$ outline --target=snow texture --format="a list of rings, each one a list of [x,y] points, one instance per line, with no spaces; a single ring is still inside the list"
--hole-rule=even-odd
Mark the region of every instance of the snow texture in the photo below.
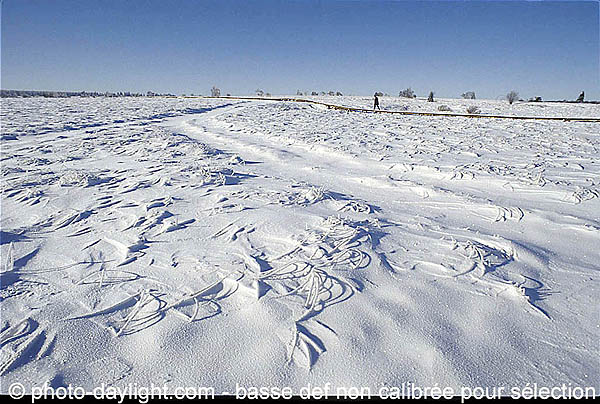
[[[303,387],[306,383],[378,387],[410,381],[420,385],[485,386],[570,383],[600,388],[599,344],[600,204],[600,123],[387,115],[339,111],[305,103],[171,98],[139,99],[34,99],[2,99],[1,211],[0,372],[2,394],[13,381],[34,387],[48,381],[55,387],[71,384],[91,389],[103,383],[114,385],[165,383],[174,386],[212,386],[218,391],[232,391],[236,385]],[[441,103],[460,113],[473,104],[488,114],[599,117],[599,107],[594,105],[438,99],[434,102],[380,97],[383,110],[436,111]],[[373,101],[367,97],[313,97],[322,101],[367,108]]]

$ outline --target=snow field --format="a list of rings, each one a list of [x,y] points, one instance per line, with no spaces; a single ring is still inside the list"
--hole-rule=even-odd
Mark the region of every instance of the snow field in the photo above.
[[[124,386],[128,383],[213,386],[217,391],[231,391],[238,385],[302,387],[306,385],[363,386],[376,390],[410,381],[423,386],[485,386],[570,383],[599,388],[598,272],[600,268],[600,123],[403,116],[352,113],[287,102],[181,99],[8,99],[2,106],[2,257],[0,359],[2,389],[17,380],[31,387],[47,381],[56,387],[70,383],[91,389],[102,383]],[[573,104],[509,104],[500,101],[474,100],[484,113],[598,116],[598,106]],[[413,111],[432,107],[427,102],[381,98],[382,108],[408,104]],[[345,105],[369,105],[369,98],[331,97]],[[472,100],[439,100],[458,112]]]

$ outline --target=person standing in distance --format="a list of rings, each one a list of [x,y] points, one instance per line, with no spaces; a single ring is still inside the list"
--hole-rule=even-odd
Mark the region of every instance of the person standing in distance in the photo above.
[[[379,103],[378,95],[377,92],[374,95],[374,109],[373,107],[374,111],[376,108],[380,110],[381,109]]]

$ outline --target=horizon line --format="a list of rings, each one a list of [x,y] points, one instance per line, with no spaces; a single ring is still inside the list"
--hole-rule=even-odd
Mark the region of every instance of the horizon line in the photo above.
[[[11,91],[26,92],[36,92],[41,93],[45,92],[64,93],[93,93],[102,95],[109,94],[127,93],[134,94],[140,94],[145,97],[148,96],[147,93],[153,93],[153,96],[173,96],[177,97],[184,96],[202,96],[210,97],[210,95],[204,95],[200,93],[191,92],[178,94],[169,92],[158,92],[150,90],[142,91],[128,91],[120,90],[116,91],[82,90],[43,90],[21,89],[7,89],[1,88],[0,91],[5,92]],[[373,97],[373,95],[355,94],[345,94],[339,95],[319,94],[315,95],[307,94],[302,94],[301,96],[321,96],[344,97]],[[474,98],[474,100],[489,100],[496,101],[503,100],[506,95],[499,95],[494,98],[488,98],[482,97]],[[297,93],[270,93],[264,92],[270,96],[299,96]],[[256,92],[248,93],[239,93],[235,94],[230,92],[225,92],[230,96],[257,96]],[[439,99],[470,99],[460,96],[435,96]],[[543,97],[541,102],[553,102],[572,101],[566,98],[562,99],[552,99],[544,100]],[[412,99],[409,97],[405,97],[385,93],[380,96],[397,98]],[[413,97],[416,99],[421,98],[427,98],[427,95]],[[586,100],[582,102],[598,102],[599,100]],[[529,101],[529,99],[521,98],[518,100]],[[529,97],[530,100],[536,97]],[[577,99],[573,97],[573,102]],[[2,97],[5,98],[13,98],[11,97]],[[435,91],[432,93],[435,95]]]

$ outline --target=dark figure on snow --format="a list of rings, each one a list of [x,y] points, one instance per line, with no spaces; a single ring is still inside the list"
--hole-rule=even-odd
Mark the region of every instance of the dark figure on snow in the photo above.
[[[376,110],[374,109],[379,109],[379,110],[381,109],[379,105],[379,101],[377,93],[375,93],[374,96],[374,108],[372,109]]]
[[[576,102],[584,102],[584,92],[583,90],[577,99]]]

